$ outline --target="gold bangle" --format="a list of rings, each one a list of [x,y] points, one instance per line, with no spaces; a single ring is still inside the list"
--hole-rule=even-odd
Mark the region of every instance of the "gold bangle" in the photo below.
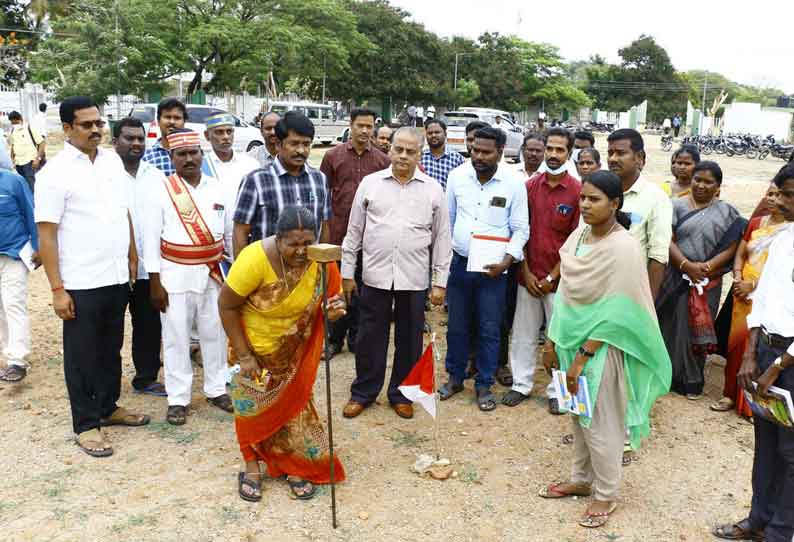
[[[689,263],[687,259],[684,259],[679,266],[679,270],[682,271],[683,271],[683,267],[688,263]]]

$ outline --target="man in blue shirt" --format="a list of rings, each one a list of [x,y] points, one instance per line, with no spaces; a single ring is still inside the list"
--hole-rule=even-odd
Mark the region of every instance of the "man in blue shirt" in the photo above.
[[[145,151],[142,157],[143,161],[152,164],[163,172],[165,176],[173,175],[176,171],[172,162],[170,153],[168,149],[167,136],[176,130],[183,129],[187,118],[187,110],[185,105],[181,101],[176,98],[166,98],[159,103],[157,109],[157,119],[161,134],[161,136],[153,146]]]
[[[475,379],[478,407],[484,411],[494,410],[496,402],[491,390],[498,361],[507,279],[506,271],[512,263],[523,259],[523,248],[529,237],[527,194],[525,187],[508,168],[499,168],[506,139],[504,132],[487,126],[475,132],[471,153],[471,163],[459,167],[450,174],[447,185],[447,197],[453,236],[453,254],[447,292],[449,310],[446,367],[450,379],[438,392],[443,401],[463,390],[470,340],[470,326],[476,313],[479,344],[476,359],[477,374]],[[472,237],[476,235],[492,239],[504,239],[504,255],[502,260],[485,265],[482,270],[467,270]]]
[[[464,159],[460,153],[446,149],[446,138],[447,126],[443,121],[436,119],[431,119],[425,125],[425,135],[429,148],[422,153],[421,160],[421,164],[427,174],[440,183],[443,188],[446,188],[448,177],[451,171],[463,163]]]
[[[39,264],[37,231],[33,211],[33,197],[25,178],[6,170],[0,170],[0,348],[8,366],[0,371],[0,380],[7,382],[20,382],[27,374],[27,366],[25,359],[30,351],[30,326],[27,308],[27,276],[30,266]],[[23,263],[23,258],[29,261]]]

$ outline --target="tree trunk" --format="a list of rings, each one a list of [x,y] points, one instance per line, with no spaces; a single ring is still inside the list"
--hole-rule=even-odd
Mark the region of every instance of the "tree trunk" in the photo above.
[[[203,75],[204,67],[203,63],[200,67],[195,70],[194,76],[189,85],[187,91],[187,95],[193,95],[197,90],[201,90],[202,79]]]

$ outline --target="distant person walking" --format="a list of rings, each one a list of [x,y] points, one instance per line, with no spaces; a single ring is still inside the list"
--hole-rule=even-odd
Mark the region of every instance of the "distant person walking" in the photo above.
[[[24,122],[21,114],[15,110],[8,114],[12,129],[9,139],[11,157],[17,172],[27,180],[31,191],[34,191],[35,174],[45,162],[45,138],[39,133],[37,129]]]
[[[681,113],[677,113],[673,118],[672,120],[672,124],[674,133],[674,137],[678,137],[682,122],[682,120],[680,114]]]

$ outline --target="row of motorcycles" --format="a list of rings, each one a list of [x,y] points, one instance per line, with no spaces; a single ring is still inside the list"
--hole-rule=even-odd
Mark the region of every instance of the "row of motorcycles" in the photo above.
[[[749,159],[765,160],[770,155],[788,162],[794,153],[794,145],[786,145],[776,142],[772,134],[763,138],[757,135],[741,134],[724,134],[719,136],[704,135],[683,137],[682,145],[690,144],[698,147],[701,154],[708,155],[714,153],[729,156],[744,156]],[[673,144],[673,136],[668,134],[661,137],[662,150],[671,151]]]

